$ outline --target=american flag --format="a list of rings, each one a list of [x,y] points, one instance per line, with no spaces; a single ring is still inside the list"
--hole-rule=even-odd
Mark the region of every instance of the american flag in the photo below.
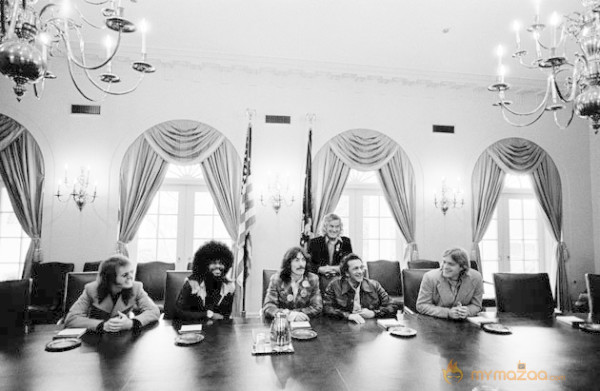
[[[311,191],[312,181],[312,130],[310,127],[309,129],[306,162],[306,167],[304,189],[303,200],[302,219],[301,223],[302,225],[301,229],[300,246],[306,249],[307,244],[312,234],[312,195]]]
[[[245,311],[245,287],[251,262],[251,239],[250,230],[255,221],[254,201],[252,197],[251,166],[252,132],[252,125],[249,123],[246,141],[242,178],[240,221],[237,244],[238,250],[238,254],[235,271],[237,284],[242,288],[242,311]]]

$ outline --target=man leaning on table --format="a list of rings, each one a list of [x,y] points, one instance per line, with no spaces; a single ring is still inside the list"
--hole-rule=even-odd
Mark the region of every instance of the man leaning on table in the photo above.
[[[327,287],[323,297],[324,313],[331,317],[352,321],[358,324],[365,323],[365,319],[391,317],[395,316],[397,309],[395,305],[391,304],[388,295],[379,282],[364,277],[365,272],[362,260],[354,253],[344,256],[340,263],[340,277],[335,278]]]
[[[443,318],[464,319],[470,316],[474,316],[482,310],[483,282],[481,274],[477,271],[470,268],[470,263],[466,250],[459,248],[452,248],[445,251],[443,255],[443,262],[441,268],[432,270],[424,274],[421,284],[416,306],[417,311],[422,314]]]

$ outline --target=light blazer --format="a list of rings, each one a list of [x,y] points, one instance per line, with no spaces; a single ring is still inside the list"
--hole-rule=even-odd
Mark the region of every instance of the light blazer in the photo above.
[[[329,253],[325,236],[320,236],[310,240],[308,246],[308,251],[311,257],[309,268],[310,271],[314,273],[318,273],[318,267],[329,265]],[[343,256],[352,252],[352,247],[350,239],[344,236],[340,236],[341,241],[337,242],[334,251],[332,265],[339,265],[340,262]]]
[[[132,291],[132,295],[129,299],[128,304],[124,303],[120,296],[115,304],[110,295],[106,296],[100,303],[98,300],[98,282],[94,281],[85,285],[83,293],[73,305],[69,311],[65,321],[65,326],[75,328],[86,328],[90,330],[96,330],[99,324],[117,315],[119,311],[126,314],[132,311],[137,315],[133,318],[138,320],[142,326],[158,320],[160,313],[159,309],[156,305],[144,290],[141,282],[134,281]]]
[[[305,313],[311,318],[320,315],[323,308],[318,276],[309,272],[299,282],[298,293],[294,299],[291,283],[285,283],[280,277],[279,273],[274,274],[271,278],[264,301],[263,312],[266,317],[272,318],[280,309],[287,309]]]
[[[441,269],[434,269],[424,274],[421,284],[416,306],[417,311],[420,313],[437,317],[447,318],[451,308],[459,303],[468,307],[468,316],[474,316],[482,310],[483,282],[481,274],[477,271],[470,269],[461,277],[462,281],[458,292],[455,298],[451,290],[450,285],[447,279],[443,277]]]

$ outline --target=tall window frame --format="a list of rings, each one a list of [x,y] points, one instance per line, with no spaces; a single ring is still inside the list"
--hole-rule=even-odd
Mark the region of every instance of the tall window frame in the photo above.
[[[31,239],[23,230],[17,218],[9,198],[7,189],[0,179],[0,280],[4,280],[21,279],[26,256],[30,245]]]

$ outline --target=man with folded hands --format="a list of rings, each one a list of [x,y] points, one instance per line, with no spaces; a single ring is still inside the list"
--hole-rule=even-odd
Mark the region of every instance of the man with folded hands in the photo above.
[[[160,315],[160,310],[143,289],[142,283],[133,280],[134,272],[132,264],[126,257],[119,255],[114,255],[100,264],[98,277],[96,281],[86,284],[82,294],[70,309],[64,322],[67,328],[84,328],[98,332],[116,332],[133,329],[135,332],[150,323],[157,321]]]
[[[360,324],[365,323],[365,319],[391,317],[396,316],[397,307],[391,303],[387,293],[378,281],[366,278],[364,265],[360,257],[352,253],[343,257],[340,263],[340,276],[333,280],[326,289],[323,299],[324,305],[324,313],[329,316],[340,319],[345,319]]]
[[[458,320],[477,315],[482,309],[483,283],[481,274],[477,271],[470,268],[470,263],[467,252],[460,248],[452,248],[445,251],[443,255],[443,262],[441,268],[432,270],[424,274],[421,284],[416,306],[418,312],[427,315]]]

